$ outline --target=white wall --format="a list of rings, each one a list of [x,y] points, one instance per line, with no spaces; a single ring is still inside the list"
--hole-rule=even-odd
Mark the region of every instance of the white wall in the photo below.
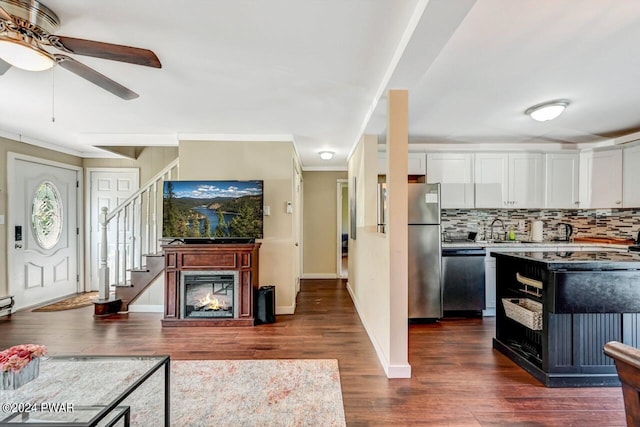
[[[350,229],[348,266],[349,274],[348,287],[361,320],[375,348],[383,368],[388,372],[390,356],[390,306],[389,243],[386,235],[377,232],[376,206],[377,176],[377,136],[366,135],[361,140],[350,159],[348,168],[349,182],[349,200],[352,201],[354,176],[356,180],[356,240],[352,239]]]
[[[349,240],[349,289],[361,319],[375,348],[381,364],[389,378],[406,378],[411,376],[411,367],[408,362],[408,237],[407,214],[408,120],[408,92],[391,90],[388,94],[387,150],[388,154],[387,177],[388,217],[387,234],[377,233],[377,136],[365,134],[349,159],[348,169],[351,201],[353,194],[355,177],[356,221],[356,240]]]

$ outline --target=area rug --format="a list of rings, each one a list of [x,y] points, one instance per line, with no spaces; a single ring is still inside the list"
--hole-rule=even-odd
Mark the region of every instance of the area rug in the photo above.
[[[216,426],[333,426],[346,426],[337,360],[312,359],[296,360],[253,360],[171,361],[170,388],[171,426],[207,427]],[[8,414],[6,403],[46,402],[67,405],[72,404],[78,411],[41,411],[37,414],[31,414],[30,421],[86,421],[87,414],[80,408],[109,403],[158,362],[152,359],[117,359],[100,357],[79,362],[71,360],[40,364],[39,382],[28,383],[16,390],[0,390],[0,420]],[[164,425],[164,369],[159,369],[119,405],[130,407],[131,426],[148,427]],[[65,377],[67,381],[58,381],[57,377]],[[78,362],[85,365],[79,369]]]
[[[337,360],[296,360],[283,360],[171,361],[171,426],[346,426]],[[131,404],[131,425],[142,426],[162,425],[162,375],[154,375],[124,403]]]
[[[82,293],[78,294],[66,299],[40,307],[36,308],[31,311],[35,312],[47,312],[60,311],[84,307],[92,305],[94,300],[99,296],[99,292],[95,291],[96,292],[90,292]]]

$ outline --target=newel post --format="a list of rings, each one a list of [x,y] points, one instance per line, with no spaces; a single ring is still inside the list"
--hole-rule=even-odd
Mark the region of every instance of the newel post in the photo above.
[[[102,207],[99,216],[99,221],[101,229],[101,247],[100,256],[99,279],[99,300],[107,300],[109,297],[109,289],[110,285],[109,280],[109,269],[107,263],[108,244],[107,239],[107,217],[108,207]]]

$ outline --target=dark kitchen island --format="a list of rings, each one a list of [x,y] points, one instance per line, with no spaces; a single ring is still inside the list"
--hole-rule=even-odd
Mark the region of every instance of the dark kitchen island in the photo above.
[[[492,253],[496,260],[497,299],[496,336],[493,341],[493,347],[504,354],[548,387],[613,386],[620,385],[613,360],[604,355],[602,349],[605,343],[613,340],[640,347],[640,254],[608,252],[532,252]]]

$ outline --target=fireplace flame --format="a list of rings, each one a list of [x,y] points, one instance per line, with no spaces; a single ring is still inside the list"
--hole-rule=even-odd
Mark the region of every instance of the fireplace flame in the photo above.
[[[221,307],[220,303],[217,298],[211,298],[211,297],[210,293],[207,293],[206,297],[198,299],[199,305],[202,309],[215,310],[219,310],[225,307]]]

